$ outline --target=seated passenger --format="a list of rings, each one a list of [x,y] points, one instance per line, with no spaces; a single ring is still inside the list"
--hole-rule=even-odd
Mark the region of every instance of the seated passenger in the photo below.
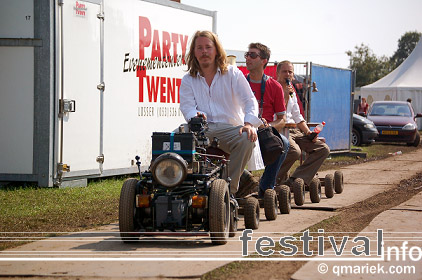
[[[284,127],[285,121],[285,106],[283,90],[279,83],[272,78],[265,75],[264,70],[269,60],[271,52],[268,47],[260,43],[251,43],[248,50],[245,54],[247,69],[251,72],[246,76],[253,92],[258,101],[260,109],[260,115],[264,120],[267,123],[275,128],[279,131]],[[289,146],[287,138],[281,135],[284,147],[284,152],[272,163],[267,165],[260,181],[259,188],[259,196],[262,197],[266,189],[274,189],[276,181],[276,177],[281,166],[286,157]]]
[[[291,185],[295,178],[299,178],[303,179],[305,184],[309,185],[315,175],[324,161],[330,153],[329,147],[323,142],[317,139],[317,136],[311,140],[307,137],[311,132],[300,112],[294,88],[286,83],[286,79],[293,80],[294,70],[292,63],[288,61],[282,61],[277,66],[277,80],[282,85],[284,92],[284,99],[286,102],[286,123],[296,123],[297,127],[289,130],[289,138],[290,148],[287,157],[279,171],[277,179],[278,183],[286,183],[287,185]],[[299,159],[303,150],[308,154],[305,160],[295,171],[288,179],[287,174],[291,167],[297,159]]]
[[[257,139],[257,134],[256,130],[262,123],[258,116],[258,104],[243,73],[238,69],[227,64],[225,51],[218,39],[217,35],[209,31],[197,31],[193,36],[187,57],[188,73],[183,77],[180,88],[180,108],[186,121],[198,115],[203,116],[208,122],[208,129],[205,134],[211,140],[217,137],[220,141],[219,148],[230,155],[230,161],[228,174],[231,179],[230,186],[230,194],[234,195],[238,190],[240,177],[251,155]]]

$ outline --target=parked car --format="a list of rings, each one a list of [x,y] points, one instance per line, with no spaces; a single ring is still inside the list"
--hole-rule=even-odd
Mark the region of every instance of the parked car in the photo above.
[[[364,144],[371,144],[375,141],[375,137],[378,135],[378,131],[376,127],[373,122],[362,116],[355,114],[353,114],[353,118],[352,137],[351,141],[352,145],[356,146],[360,146]]]
[[[373,121],[377,128],[379,133],[375,140],[377,142],[403,142],[409,145],[418,146],[420,142],[420,133],[419,135],[417,124],[415,120],[417,118],[422,117],[422,113],[415,114],[410,103],[403,101],[377,101],[372,103],[367,118],[372,121]]]

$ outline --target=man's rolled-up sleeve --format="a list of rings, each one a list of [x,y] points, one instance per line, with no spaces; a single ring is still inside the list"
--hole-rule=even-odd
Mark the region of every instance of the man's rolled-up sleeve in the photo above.
[[[184,117],[187,122],[192,118],[196,116],[198,112],[202,113],[204,112],[200,112],[197,108],[196,100],[194,94],[192,82],[192,80],[190,76],[187,75],[183,77],[180,87],[180,109]]]

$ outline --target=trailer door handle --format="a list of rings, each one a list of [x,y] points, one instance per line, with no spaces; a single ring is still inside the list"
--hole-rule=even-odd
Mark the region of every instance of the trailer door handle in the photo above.
[[[60,99],[60,113],[62,114],[71,112],[75,112],[76,106],[76,104],[75,100],[62,99],[61,101]]]

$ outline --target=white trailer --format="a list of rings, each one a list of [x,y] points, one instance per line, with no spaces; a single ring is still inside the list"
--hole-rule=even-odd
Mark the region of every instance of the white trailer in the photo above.
[[[151,157],[151,136],[153,131],[172,131],[185,121],[179,109],[179,88],[181,80],[187,69],[184,58],[189,46],[190,39],[196,30],[211,30],[216,32],[216,13],[170,1],[160,0],[0,0],[0,134],[0,181],[16,181],[35,182],[40,186],[86,184],[86,178],[136,173],[135,155],[140,155],[143,169],[149,165]]]

